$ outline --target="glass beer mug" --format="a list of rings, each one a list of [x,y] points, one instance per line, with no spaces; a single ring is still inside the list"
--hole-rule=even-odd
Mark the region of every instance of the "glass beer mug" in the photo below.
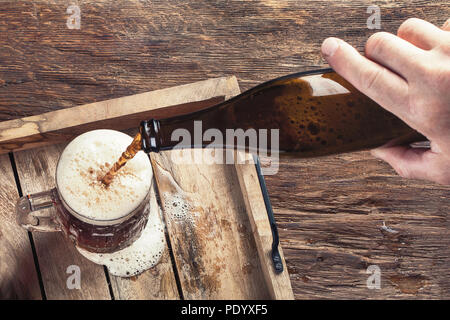
[[[67,145],[59,158],[56,171],[56,187],[50,190],[21,197],[16,203],[17,220],[20,225],[30,231],[41,231],[46,232],[61,231],[78,247],[94,253],[112,253],[129,246],[139,237],[147,222],[150,209],[149,200],[152,181],[152,172],[150,160],[145,153],[140,153],[133,158],[109,186],[105,186],[98,180],[119,157],[121,153],[130,143],[132,138],[125,134],[114,130],[95,130],[80,135]],[[55,210],[41,210],[51,207]]]

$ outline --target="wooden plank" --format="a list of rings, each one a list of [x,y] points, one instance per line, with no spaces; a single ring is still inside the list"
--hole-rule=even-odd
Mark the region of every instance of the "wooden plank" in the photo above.
[[[34,232],[33,237],[37,254],[44,287],[47,299],[110,299],[110,295],[103,267],[95,264],[84,258],[69,241],[64,236],[61,232],[51,233],[44,233]],[[14,156],[22,189],[24,194],[28,194],[47,190],[55,186],[55,178],[56,166],[60,153],[66,144],[60,144],[51,146],[16,152]],[[81,283],[81,289],[69,289],[67,286],[67,279],[71,274],[67,274],[67,268],[72,265],[80,267]],[[55,210],[53,208],[44,210]]]
[[[42,298],[30,243],[26,230],[23,229],[17,224],[15,216],[15,204],[19,196],[18,193],[11,164],[8,155],[2,155],[0,158],[0,183],[1,187],[0,198],[0,299],[40,299]]]
[[[450,299],[450,223],[448,212],[450,205],[450,186],[439,186],[430,182],[402,179],[386,164],[372,157],[369,152],[365,151],[317,159],[305,159],[300,163],[281,158],[279,174],[265,177],[278,223],[281,240],[296,299],[328,298],[346,299]],[[369,276],[366,271],[370,265],[378,265],[381,271],[381,289],[369,290],[366,283]],[[390,228],[391,232],[383,228],[383,224]]]
[[[220,102],[231,96],[222,93],[232,91],[236,86],[236,77],[223,78],[211,79],[190,84],[104,101],[46,113],[39,115],[13,120],[0,122],[0,153],[22,150],[68,140],[84,132],[98,128],[121,130],[138,127],[142,119],[160,118],[202,109]]]
[[[175,151],[169,151],[150,155],[161,197],[161,201],[184,296],[188,299],[267,299],[272,297],[265,280],[260,259],[267,258],[259,256],[247,210],[234,165],[176,164],[171,158]],[[192,153],[202,153],[204,150],[196,150]]]
[[[252,231],[258,252],[260,257],[267,257],[261,260],[262,270],[272,299],[294,299],[294,297],[286,264],[281,246],[279,244],[279,250],[283,265],[284,271],[279,274],[275,274],[271,257],[273,237],[258,177],[254,162],[252,157],[242,152],[237,152],[237,156],[240,162],[235,165],[238,179],[242,192]]]

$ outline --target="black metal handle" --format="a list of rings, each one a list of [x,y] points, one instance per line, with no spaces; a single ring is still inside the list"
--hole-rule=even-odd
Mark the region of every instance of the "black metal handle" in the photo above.
[[[275,219],[266,186],[264,178],[261,171],[261,167],[259,157],[255,155],[252,156],[254,160],[257,173],[266,209],[268,216],[272,234],[273,239],[272,244],[272,251],[271,256],[274,268],[276,274],[282,273],[284,269],[280,253],[278,248],[279,244],[279,237]]]

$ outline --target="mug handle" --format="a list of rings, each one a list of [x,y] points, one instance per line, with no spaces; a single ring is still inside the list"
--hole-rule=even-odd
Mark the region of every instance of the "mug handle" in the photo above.
[[[61,228],[56,216],[56,210],[49,210],[46,212],[38,212],[42,209],[55,207],[56,201],[58,197],[56,187],[50,190],[24,196],[18,199],[16,203],[16,219],[18,224],[29,231],[52,232],[61,231]]]

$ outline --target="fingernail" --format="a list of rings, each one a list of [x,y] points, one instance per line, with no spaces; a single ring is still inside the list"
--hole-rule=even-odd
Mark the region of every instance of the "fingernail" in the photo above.
[[[333,38],[327,38],[327,40],[326,38],[322,44],[321,48],[322,54],[328,57],[331,57],[335,53],[339,46],[337,39]]]

